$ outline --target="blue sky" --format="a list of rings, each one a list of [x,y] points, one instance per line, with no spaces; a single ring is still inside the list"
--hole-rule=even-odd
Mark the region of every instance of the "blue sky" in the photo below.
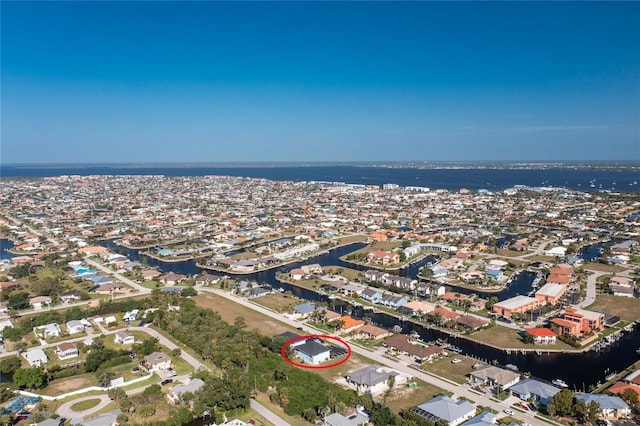
[[[640,159],[640,2],[470,2],[288,2],[232,3],[204,2],[1,2],[1,162],[6,163],[90,162],[359,161],[392,160],[551,160]]]

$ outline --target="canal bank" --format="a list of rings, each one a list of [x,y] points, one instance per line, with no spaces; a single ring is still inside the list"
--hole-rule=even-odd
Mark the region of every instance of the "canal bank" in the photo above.
[[[424,341],[434,341],[441,338],[461,349],[462,353],[487,362],[496,362],[503,365],[510,364],[516,365],[520,371],[528,372],[537,377],[550,381],[556,378],[560,378],[567,382],[572,389],[586,389],[590,386],[604,381],[606,376],[615,371],[622,371],[638,359],[636,350],[640,345],[640,326],[635,326],[631,332],[625,334],[615,343],[602,351],[576,354],[570,353],[535,353],[507,352],[460,336],[450,336],[443,332],[409,321],[404,321],[386,312],[373,312],[360,307],[348,305],[341,301],[340,305],[336,304],[336,299],[330,299],[328,295],[319,294],[311,290],[279,282],[276,278],[277,272],[285,272],[311,262],[325,266],[352,267],[339,259],[341,256],[364,247],[365,243],[354,243],[331,250],[325,254],[313,258],[306,262],[300,262],[276,269],[245,275],[244,279],[267,283],[275,288],[290,291],[295,296],[305,300],[323,302],[333,308],[358,318],[369,317],[375,324],[390,329],[397,325],[407,334],[418,333]],[[195,261],[187,261],[179,263],[166,263],[147,258],[146,263],[157,268],[163,272],[173,272],[191,275],[199,274],[202,270],[196,266]],[[525,293],[524,288],[527,284],[523,282],[515,282],[503,293],[498,294],[500,298],[511,297],[506,295],[520,292]],[[142,261],[145,257],[134,250],[124,250],[132,260]],[[413,265],[402,272],[408,273],[411,269],[416,277],[420,265]],[[110,248],[124,248],[106,240],[105,245]]]

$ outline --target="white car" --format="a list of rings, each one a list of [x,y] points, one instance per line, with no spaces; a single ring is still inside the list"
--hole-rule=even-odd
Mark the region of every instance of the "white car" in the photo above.
[[[455,364],[462,362],[462,359],[460,358],[456,358],[458,357],[454,358],[450,361]]]
[[[504,409],[504,413],[510,416],[514,416],[515,413],[512,410],[508,409]]]

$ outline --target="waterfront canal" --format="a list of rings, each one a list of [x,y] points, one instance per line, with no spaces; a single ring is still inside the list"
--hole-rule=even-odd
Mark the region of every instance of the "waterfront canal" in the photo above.
[[[308,260],[261,272],[237,276],[241,279],[267,283],[277,289],[282,289],[301,299],[326,303],[339,312],[348,313],[357,318],[370,317],[373,323],[390,329],[397,325],[401,326],[404,334],[417,333],[427,342],[442,338],[461,349],[462,353],[489,362],[497,361],[501,365],[514,364],[523,372],[529,372],[534,376],[550,381],[559,377],[567,382],[572,389],[581,390],[588,390],[589,386],[605,381],[605,377],[614,372],[621,372],[639,358],[635,351],[640,345],[640,326],[635,326],[631,332],[624,333],[620,339],[604,350],[576,354],[572,353],[541,353],[529,352],[525,354],[518,352],[510,353],[468,340],[463,337],[453,337],[446,333],[425,327],[410,320],[403,321],[399,318],[384,312],[366,310],[362,307],[355,307],[340,301],[307,289],[276,281],[276,274],[297,268],[304,264],[317,263],[323,266],[337,266],[353,269],[353,265],[342,261],[339,257],[364,247],[365,243],[356,243],[337,248]],[[105,246],[113,249],[124,250],[129,258],[138,261],[144,260],[148,265],[156,267],[163,272],[172,272],[190,275],[199,274],[202,270],[196,266],[195,261],[163,262],[141,254],[137,251],[119,246],[112,241],[104,241]],[[496,295],[502,300],[518,294],[527,294],[530,290],[535,274],[525,271],[504,290]],[[420,268],[431,259],[427,258],[401,271],[402,275],[415,277]],[[482,298],[493,294],[479,293]]]

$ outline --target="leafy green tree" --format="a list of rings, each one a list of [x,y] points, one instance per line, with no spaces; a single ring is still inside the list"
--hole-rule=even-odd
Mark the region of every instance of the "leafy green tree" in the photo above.
[[[639,395],[637,391],[631,388],[626,388],[620,395],[621,399],[622,399],[628,404],[632,406],[638,403],[639,399]]]
[[[587,409],[585,418],[586,422],[592,423],[592,424],[596,422],[597,419],[601,413],[601,408],[599,404],[595,401],[590,401],[587,405]]]
[[[8,299],[7,304],[8,309],[13,310],[17,310],[26,309],[30,307],[29,301],[29,297],[27,293],[19,292],[15,292],[10,295]]]
[[[12,357],[10,358],[6,358],[0,361],[0,372],[4,374],[12,374],[21,367],[21,360],[17,357]]]
[[[14,385],[18,387],[25,387],[33,389],[37,389],[42,388],[46,385],[46,376],[42,368],[38,367],[34,367],[30,368],[26,368],[24,369],[20,368],[15,371],[13,378]]]
[[[490,311],[491,311],[494,304],[498,303],[499,300],[497,296],[491,296],[485,304],[485,308]]]
[[[158,384],[153,384],[149,386],[143,391],[143,395],[148,396],[161,394],[161,386]]]
[[[550,415],[568,416],[572,417],[574,414],[574,405],[573,400],[574,396],[572,391],[568,389],[563,389],[552,397],[550,403],[548,407],[548,411]]]
[[[139,357],[143,357],[148,355],[158,350],[159,346],[158,339],[154,337],[152,337],[142,341],[141,343],[133,345],[132,349]]]
[[[192,287],[187,287],[182,290],[181,291],[180,295],[183,297],[192,297],[197,295],[197,290],[196,290]]]

